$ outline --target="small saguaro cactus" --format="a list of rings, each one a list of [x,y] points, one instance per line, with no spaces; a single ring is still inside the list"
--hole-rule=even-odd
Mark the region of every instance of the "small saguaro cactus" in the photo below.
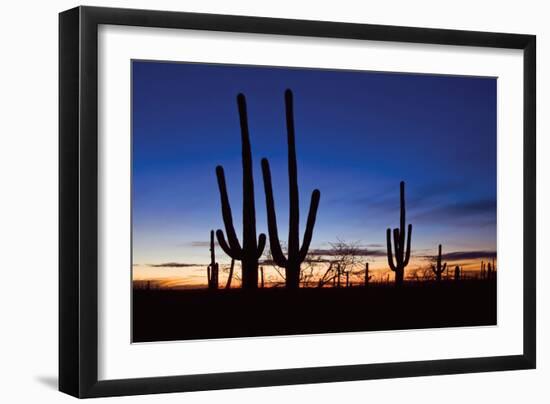
[[[457,265],[456,264],[454,271],[454,279],[455,281],[459,281],[460,279],[460,273],[461,271],[459,266]]]
[[[492,266],[490,262],[488,262],[487,265],[487,279],[492,279],[493,273],[493,271]]]
[[[437,258],[436,265],[432,265],[432,270],[434,273],[438,282],[441,281],[441,277],[442,273],[446,270],[447,264],[446,262],[442,267],[442,246],[440,243],[438,249],[438,254]]]
[[[208,289],[218,289],[219,270],[219,266],[217,262],[216,263],[215,252],[214,232],[215,231],[211,230],[210,235],[210,252],[211,262],[207,267]]]
[[[247,113],[245,95],[239,94],[237,98],[241,130],[243,181],[243,205],[242,209],[243,215],[243,238],[241,247],[234,228],[231,208],[228,196],[223,166],[216,166],[216,172],[221,201],[222,215],[227,236],[227,242],[222,229],[217,229],[216,234],[219,245],[228,256],[235,260],[241,261],[242,275],[242,288],[247,289],[256,289],[258,285],[258,260],[262,255],[266,242],[266,236],[262,232],[256,240],[256,226],[253,176],[251,147],[249,136]]]
[[[393,235],[395,254],[395,264],[394,261],[394,255],[392,251],[392,244],[391,240],[392,232],[390,228],[388,228],[386,233],[387,243],[387,257],[390,268],[395,274],[395,284],[398,286],[402,284],[404,279],[404,271],[409,262],[411,246],[412,224],[408,224],[407,235],[407,241],[406,241],[405,234],[406,211],[405,206],[405,185],[404,181],[401,181],[400,186],[400,227],[393,229]],[[406,248],[405,247],[405,240],[406,242]]]
[[[372,278],[372,275],[369,275],[369,264],[367,261],[365,264],[365,274],[364,285],[365,287],[368,286],[369,283]]]
[[[272,256],[275,263],[285,269],[285,277],[286,287],[290,289],[299,288],[300,280],[300,264],[305,260],[312,238],[320,197],[320,191],[316,189],[312,192],[308,217],[301,247],[300,246],[299,223],[299,196],[294,122],[293,111],[293,98],[291,90],[285,90],[285,106],[287,133],[288,155],[289,197],[289,230],[287,250],[287,257],[284,256],[280,243],[279,238],[272,186],[270,167],[267,159],[262,159],[262,169],[266,202],[269,240]]]

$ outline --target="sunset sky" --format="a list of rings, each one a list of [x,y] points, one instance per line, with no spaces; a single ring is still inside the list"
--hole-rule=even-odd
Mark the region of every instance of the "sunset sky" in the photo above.
[[[293,89],[300,194],[301,238],[304,230],[312,189],[319,188],[321,197],[311,249],[326,249],[337,240],[356,243],[368,251],[375,268],[386,269],[385,232],[387,227],[397,227],[399,219],[399,181],[406,181],[407,223],[413,223],[412,265],[418,265],[442,243],[444,253],[454,253],[457,262],[473,265],[485,257],[493,257],[496,246],[496,79],[408,74],[133,61],[132,66],[132,152],[133,187],[132,194],[134,279],[183,278],[194,279],[189,283],[207,283],[203,268],[209,261],[208,241],[210,229],[223,229],[215,170],[216,165],[223,164],[237,232],[241,238],[242,182],[240,131],[235,95],[241,92],[246,95],[252,148],[256,197],[257,232],[267,233],[260,159],[266,157],[270,161],[279,230],[282,240],[286,240],[288,228],[288,185],[284,90]],[[216,256],[221,264],[227,264],[229,259],[218,247]]]

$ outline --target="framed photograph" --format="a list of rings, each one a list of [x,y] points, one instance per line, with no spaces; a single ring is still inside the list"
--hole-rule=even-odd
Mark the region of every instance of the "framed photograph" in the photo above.
[[[525,35],[157,11],[80,7],[60,13],[60,262],[59,389],[78,398],[523,369],[535,368],[535,36]]]

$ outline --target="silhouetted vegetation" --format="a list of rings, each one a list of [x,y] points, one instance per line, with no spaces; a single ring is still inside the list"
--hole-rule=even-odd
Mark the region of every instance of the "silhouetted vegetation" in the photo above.
[[[369,264],[367,261],[365,264],[365,272],[364,285],[367,286],[372,278],[372,275],[369,275]]]
[[[214,232],[213,229],[210,233],[210,248],[211,262],[208,266],[207,269],[208,289],[218,289],[219,277],[219,266],[217,262],[216,263],[215,252]]]
[[[243,181],[243,241],[241,246],[235,232],[230,204],[227,191],[223,166],[216,166],[216,172],[221,202],[223,219],[227,236],[227,242],[222,230],[218,229],[216,233],[219,245],[228,256],[235,260],[241,261],[242,271],[242,287],[246,289],[256,289],[258,285],[258,259],[262,255],[266,242],[266,236],[262,232],[256,241],[256,227],[253,174],[251,149],[248,126],[248,122],[245,95],[239,94],[237,98],[241,130]]]
[[[441,281],[442,276],[441,276],[444,271],[445,271],[447,267],[447,263],[442,264],[442,246],[443,245],[439,244],[438,249],[438,254],[436,259],[436,263],[432,266],[432,270],[435,275],[437,282]]]
[[[387,245],[387,255],[389,267],[395,274],[395,284],[399,286],[403,283],[404,275],[404,271],[409,262],[411,249],[412,224],[408,224],[407,240],[405,248],[405,224],[406,220],[405,199],[405,183],[401,180],[400,187],[400,227],[393,230],[393,235],[395,255],[395,264],[394,261],[394,255],[392,252],[392,233],[390,228],[388,228],[386,233]]]
[[[289,237],[287,247],[287,258],[283,253],[279,239],[272,186],[270,167],[267,159],[262,159],[262,170],[264,182],[270,248],[274,262],[279,266],[285,269],[285,277],[286,287],[290,289],[298,289],[300,282],[300,267],[307,255],[312,238],[315,221],[320,198],[320,191],[316,189],[312,193],[309,212],[302,244],[300,248],[299,231],[299,196],[297,172],[297,164],[295,142],[295,133],[293,113],[293,100],[291,90],[285,90],[285,102],[287,133],[288,155],[289,197]]]
[[[231,259],[231,261],[229,269],[228,278],[226,284],[225,289],[229,289],[231,287],[231,283],[233,278],[234,267],[235,261],[234,259]]]
[[[496,264],[482,261],[480,268],[468,269],[447,254],[446,258],[455,264],[454,277],[450,277],[447,262],[443,263],[442,244],[438,246],[437,257],[424,256],[427,262],[405,272],[411,257],[412,224],[406,224],[405,181],[400,181],[400,206],[399,227],[386,229],[386,251],[380,249],[376,256],[387,257],[388,266],[395,275],[395,281],[391,282],[389,273],[370,273],[367,249],[358,243],[339,241],[330,244],[330,249],[310,249],[320,200],[320,192],[317,188],[312,192],[303,239],[300,246],[300,215],[297,159],[292,91],[285,90],[285,104],[288,156],[289,202],[288,244],[280,241],[275,208],[270,163],[265,157],[261,162],[265,196],[269,246],[266,250],[266,234],[257,235],[252,156],[245,95],[239,93],[237,101],[240,122],[242,165],[242,245],[236,235],[223,166],[219,165],[215,170],[220,197],[222,218],[225,230],[210,231],[210,262],[206,269],[208,289],[167,290],[162,288],[161,282],[133,281],[133,334],[135,342],[166,340],[374,330],[387,330],[413,328],[491,325],[496,323]],[[216,262],[215,236],[221,249],[231,258],[230,266]],[[358,315],[350,307],[371,307],[368,316]],[[228,275],[224,290],[220,289],[220,271]],[[174,312],[185,312],[185,321],[174,321]],[[226,308],[240,315],[230,316],[219,314]],[[241,261],[241,272],[234,271],[235,261]],[[233,279],[241,284],[240,288],[231,288]],[[204,280],[204,264],[200,270]],[[445,280],[441,275],[447,270]]]

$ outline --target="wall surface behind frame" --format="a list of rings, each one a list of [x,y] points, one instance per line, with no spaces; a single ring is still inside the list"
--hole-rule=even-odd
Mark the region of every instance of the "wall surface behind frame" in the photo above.
[[[0,302],[2,320],[0,346],[0,401],[12,403],[26,402],[63,403],[74,399],[57,392],[57,60],[58,12],[76,6],[78,2],[64,0],[53,3],[33,1],[6,3],[3,8],[4,22],[0,25],[3,53],[0,68],[0,98],[2,114],[0,121],[0,170],[1,174],[0,223],[2,274]],[[550,118],[541,112],[550,110],[549,77],[542,72],[550,71],[550,28],[547,23],[545,2],[526,0],[521,2],[475,1],[448,2],[419,0],[414,2],[391,0],[373,3],[344,0],[327,4],[315,3],[315,7],[304,0],[261,2],[249,0],[220,1],[210,0],[167,1],[114,1],[89,1],[87,5],[142,8],[341,21],[350,22],[525,33],[536,34],[538,44],[538,207],[550,205],[549,177],[550,160],[544,156],[550,151],[549,139],[543,135],[550,132]],[[544,269],[538,273],[538,369],[533,371],[492,373],[313,385],[110,399],[132,403],[175,402],[204,403],[213,402],[274,403],[305,400],[329,404],[342,399],[348,402],[386,402],[457,403],[487,401],[516,402],[522,400],[535,403],[549,402],[550,394],[545,385],[550,378],[550,352],[546,341],[550,340],[550,323],[548,312],[550,305],[550,274]],[[550,243],[550,235],[542,230],[550,224],[548,211],[538,209],[539,262],[543,267],[542,249]]]

